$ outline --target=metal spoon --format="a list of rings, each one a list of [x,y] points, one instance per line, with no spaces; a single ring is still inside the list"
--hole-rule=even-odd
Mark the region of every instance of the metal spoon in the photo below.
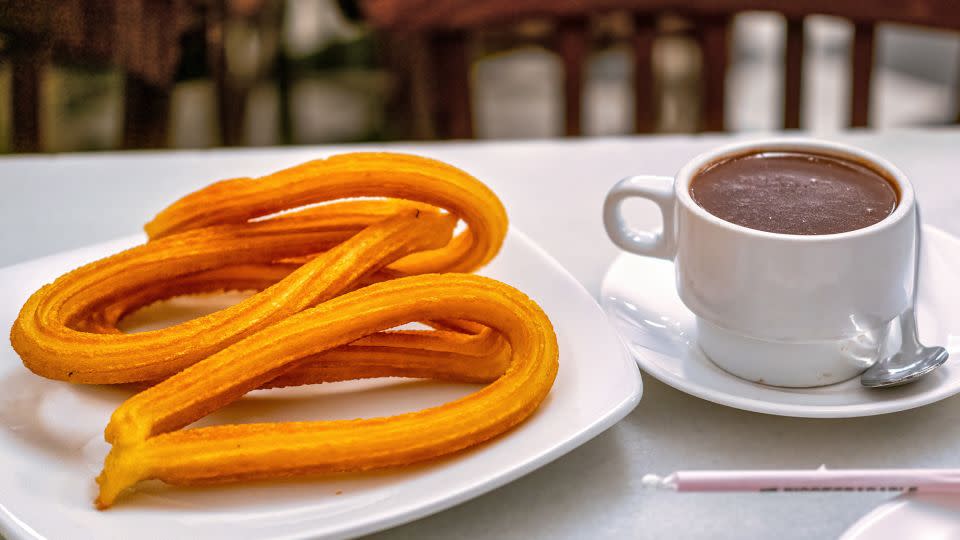
[[[902,337],[900,350],[888,357],[879,360],[861,375],[861,383],[864,387],[877,388],[899,386],[913,382],[930,373],[943,364],[948,358],[948,352],[942,347],[926,347],[919,342],[915,310],[917,300],[922,236],[919,208],[915,210],[917,220],[914,279],[911,304],[900,316],[901,335]]]

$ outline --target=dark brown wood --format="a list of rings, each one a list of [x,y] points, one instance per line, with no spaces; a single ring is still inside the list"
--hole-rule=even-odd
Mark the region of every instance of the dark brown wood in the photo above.
[[[124,145],[128,147],[156,147],[166,143],[169,95],[180,59],[179,39],[194,23],[200,5],[184,0],[135,0],[127,1],[93,0],[0,0],[0,26],[12,47],[10,52],[13,62],[12,98],[13,150],[18,151],[38,151],[43,148],[41,112],[43,72],[52,61],[62,61],[97,67],[117,66],[128,76],[124,118]]]
[[[128,149],[151,148],[161,148],[168,145],[170,99],[171,91],[170,87],[161,87],[145,82],[140,77],[127,74],[126,79],[123,130],[123,146]]]
[[[557,18],[580,17],[611,11],[622,11],[648,13],[661,12],[680,12],[692,15],[726,15],[748,11],[774,11],[795,19],[812,14],[831,15],[866,22],[896,22],[960,30],[960,11],[955,0],[885,0],[877,2],[866,2],[862,0],[808,0],[796,1],[772,0],[499,0],[373,0],[359,0],[368,21],[376,28],[400,29],[408,31],[464,29],[509,23],[532,18]]]
[[[654,84],[653,48],[657,30],[657,17],[653,15],[635,15],[634,20],[633,47],[634,119],[634,132],[639,133],[649,133],[655,130],[657,123]]]
[[[11,51],[12,69],[11,93],[12,119],[12,148],[14,152],[38,152],[42,150],[42,83],[49,61],[48,51],[43,48],[34,48],[30,49],[16,48]]]
[[[438,113],[435,109],[436,81],[436,71],[432,63],[435,58],[428,47],[430,42],[423,33],[387,32],[379,35],[379,47],[383,62],[389,74],[389,93],[384,104],[385,114],[385,136],[389,139],[431,140],[437,138],[435,121]]]
[[[0,31],[12,33],[18,35],[32,34],[37,36],[50,33],[53,29],[54,21],[50,10],[54,10],[57,4],[54,0],[43,1],[39,0],[3,0],[0,4]]]
[[[954,104],[956,115],[954,123],[960,124],[960,66],[959,64],[955,75],[954,86]]]
[[[434,97],[434,107],[436,112],[438,130],[443,138],[464,139],[473,138],[472,107],[470,85],[470,59],[468,55],[468,35],[464,32],[438,32],[432,37],[430,46],[436,72],[436,81]]]
[[[210,0],[0,0],[0,29],[6,37],[12,37],[23,47],[42,45],[49,48],[54,59],[58,61],[65,60],[96,66],[114,65],[155,85],[170,84],[179,65],[180,55],[179,41],[183,35],[198,24],[202,6]]]
[[[513,50],[520,46],[531,46],[551,50],[557,46],[556,31],[556,24],[548,20],[537,19],[515,24],[510,24],[503,27],[483,27],[477,32],[478,50],[479,54],[485,56]]]
[[[276,57],[276,83],[278,99],[279,135],[281,144],[289,144],[293,143],[293,120],[291,102],[292,73],[289,56],[282,52]]]
[[[98,27],[97,19],[89,19],[92,29],[83,24],[79,29],[84,36],[89,32],[111,32],[115,34],[109,42],[113,58],[112,62],[126,72],[155,87],[172,86],[177,69],[180,64],[180,38],[191,28],[199,24],[196,9],[184,0],[130,0],[126,1],[80,0],[82,6],[81,11],[87,11],[87,5],[108,5],[114,12],[112,18],[100,17],[101,21],[113,20],[113,26]],[[81,39],[78,43],[87,43],[88,39]],[[61,2],[66,6],[72,2]]]
[[[224,144],[229,135],[224,128],[224,119],[227,114],[224,97],[227,85],[227,72],[224,22],[226,15],[226,9],[225,0],[211,0],[204,14],[204,28],[206,39],[206,48],[207,62],[210,68],[214,86],[220,142]]]
[[[802,99],[802,82],[804,43],[804,26],[803,19],[790,18],[786,19],[786,31],[784,65],[784,94],[783,105],[784,129],[799,129],[801,121]]]
[[[802,108],[803,17],[816,14],[837,16],[854,21],[856,32],[852,54],[851,126],[865,126],[868,122],[875,22],[892,22],[947,29],[960,30],[960,11],[955,0],[885,0],[881,2],[864,2],[860,0],[803,0],[792,2],[777,0],[590,0],[444,0],[359,0],[372,27],[413,33],[463,31],[507,26],[533,19],[544,19],[557,21],[580,20],[613,12],[640,14],[677,14],[696,23],[696,32],[703,54],[702,128],[711,131],[724,129],[725,76],[728,65],[728,34],[730,17],[745,11],[773,11],[783,15],[788,19],[784,80],[784,127],[799,128]],[[656,122],[641,105],[650,97],[643,94],[650,37],[638,33],[634,38],[633,48],[637,54],[636,87],[636,125],[639,132]],[[567,133],[579,131],[573,115],[568,114]],[[573,82],[568,78],[565,85],[573,87]]]
[[[387,69],[390,75],[389,92],[384,104],[386,120],[386,137],[394,139],[406,139],[411,137],[413,132],[413,122],[412,109],[413,97],[411,92],[413,80],[412,52],[409,40],[403,39],[400,35],[394,33],[382,35],[378,41],[378,53],[381,57],[381,62]]]
[[[437,114],[433,97],[437,89],[433,85],[435,73],[430,64],[432,59],[426,40],[422,34],[391,33],[381,37],[381,47],[385,64],[391,75],[391,92],[385,104],[387,120],[387,138],[402,139],[429,140],[438,137],[434,121]]]
[[[707,16],[698,18],[697,35],[703,59],[702,66],[702,77],[701,108],[702,128],[706,131],[723,131],[725,127],[725,82],[727,70],[729,51],[729,26],[730,18],[726,16]]]
[[[435,71],[431,64],[433,57],[431,53],[429,44],[430,40],[422,34],[405,34],[402,38],[407,44],[409,63],[407,67],[409,71],[409,92],[410,98],[411,132],[414,139],[423,140],[437,139],[438,135],[436,121],[437,115],[435,95],[438,86],[433,84]]]
[[[588,27],[587,20],[583,18],[565,19],[558,22],[557,31],[557,50],[563,64],[564,76],[564,119],[566,136],[578,136],[582,134],[582,113],[584,74],[586,59],[588,51]]]
[[[871,23],[855,23],[854,38],[852,48],[852,64],[851,107],[850,126],[855,127],[867,127],[869,120],[869,113],[874,50],[875,25]]]
[[[225,146],[237,146],[245,143],[245,123],[249,88],[245,86],[236,84],[227,77],[218,77],[216,81],[217,99],[221,144]]]

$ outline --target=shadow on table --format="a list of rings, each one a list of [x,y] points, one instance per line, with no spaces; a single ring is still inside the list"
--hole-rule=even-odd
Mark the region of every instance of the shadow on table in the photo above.
[[[783,417],[743,411],[715,404],[686,394],[645,375],[645,395],[638,408],[621,423],[622,428],[650,440],[669,441],[669,446],[709,448],[709,451],[678,453],[675,460],[677,468],[759,468],[814,467],[823,464],[833,468],[922,466],[926,467],[955,466],[949,451],[960,438],[960,425],[955,420],[960,402],[955,398],[903,412],[868,417],[837,419],[818,419]]]
[[[577,537],[575,525],[586,515],[597,515],[605,508],[612,507],[640,480],[622,472],[629,468],[627,449],[617,429],[611,429],[560,459],[500,489],[436,515],[368,537],[373,538],[526,538],[534,530],[537,537]]]

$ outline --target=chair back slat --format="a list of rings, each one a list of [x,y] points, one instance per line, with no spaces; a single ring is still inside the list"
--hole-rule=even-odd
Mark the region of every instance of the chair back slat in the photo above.
[[[729,59],[729,30],[731,17],[724,15],[700,16],[697,21],[697,38],[700,45],[702,57],[701,115],[701,127],[707,131],[723,131],[725,127],[725,82]]]
[[[564,89],[564,119],[566,136],[578,136],[582,134],[582,113],[584,70],[588,48],[588,22],[586,18],[579,17],[561,19],[557,25],[557,50],[563,65]]]
[[[802,104],[802,80],[804,45],[804,25],[803,18],[788,18],[786,22],[786,30],[784,60],[784,68],[783,123],[785,129],[800,129],[800,123]]]
[[[655,131],[657,120],[655,101],[653,54],[653,48],[657,30],[657,17],[648,13],[634,16],[634,26],[632,43],[633,61],[634,115],[634,129],[636,133],[649,133]]]
[[[436,80],[434,101],[438,118],[438,128],[446,131],[441,135],[445,138],[466,139],[474,137],[470,85],[470,60],[468,46],[468,36],[466,31],[456,30],[437,32],[431,41],[431,47],[434,58],[433,64],[436,68]]]
[[[48,50],[39,48],[15,48],[10,54],[12,62],[11,94],[12,113],[11,118],[12,128],[12,149],[16,152],[38,152],[42,150],[41,114],[42,82],[48,63]]]
[[[853,43],[851,50],[852,57],[851,68],[851,93],[850,126],[855,127],[864,127],[868,125],[874,50],[875,27],[874,23],[855,23]]]
[[[958,67],[956,73],[954,84],[955,88],[954,95],[954,105],[956,112],[956,116],[954,120],[954,123],[960,124],[960,58],[958,58]]]
[[[169,145],[170,108],[171,94],[167,89],[158,88],[145,82],[139,78],[128,74],[125,78],[124,93],[123,134],[122,146],[126,149],[155,148],[163,148]]]

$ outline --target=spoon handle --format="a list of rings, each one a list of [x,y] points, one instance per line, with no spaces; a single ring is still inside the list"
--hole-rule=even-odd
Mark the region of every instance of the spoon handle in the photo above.
[[[916,222],[915,239],[915,245],[913,282],[910,306],[900,316],[902,342],[901,348],[904,349],[909,345],[916,349],[920,348],[918,332],[918,328],[915,310],[917,303],[919,288],[919,278],[921,261],[922,245],[922,237],[923,235],[919,204],[915,204],[914,210]]]
[[[922,243],[922,236],[923,238],[921,215],[919,204],[916,204],[914,209],[916,222],[915,239],[915,253],[912,298],[911,301],[911,310],[916,305],[918,296],[920,267],[921,263]]]

